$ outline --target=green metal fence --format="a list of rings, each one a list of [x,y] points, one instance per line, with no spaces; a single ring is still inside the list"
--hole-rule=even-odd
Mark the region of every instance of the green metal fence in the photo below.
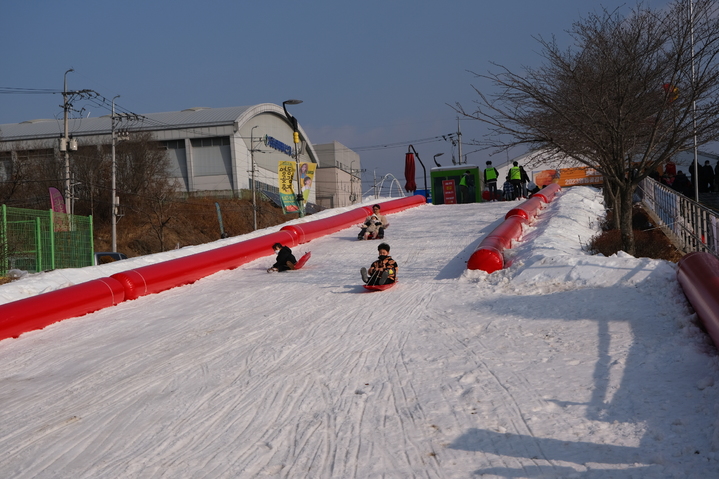
[[[9,269],[19,269],[32,272],[37,272],[63,268],[85,267],[93,264],[93,231],[92,216],[86,217],[57,213],[51,210],[46,211],[14,208],[2,205],[0,213],[0,275],[5,275]]]

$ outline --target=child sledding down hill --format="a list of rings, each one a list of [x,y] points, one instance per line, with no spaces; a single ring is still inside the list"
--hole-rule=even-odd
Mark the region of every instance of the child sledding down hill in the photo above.
[[[382,243],[378,247],[379,256],[377,260],[373,262],[369,270],[364,267],[360,270],[363,282],[369,285],[384,285],[396,282],[398,265],[389,254],[390,250],[390,246],[386,243]]]
[[[362,228],[358,236],[358,240],[376,239],[382,239],[384,236],[384,231],[389,225],[385,216],[380,213],[380,205],[377,204],[373,206],[373,214],[365,219],[364,223],[359,226]]]
[[[366,240],[371,239],[378,237],[380,228],[382,224],[379,219],[376,215],[370,215],[361,226],[362,228],[362,239]]]

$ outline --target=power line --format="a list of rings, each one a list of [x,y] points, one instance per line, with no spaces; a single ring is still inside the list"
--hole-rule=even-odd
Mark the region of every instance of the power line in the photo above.
[[[52,94],[61,93],[63,92],[53,89],[40,89],[22,88],[4,87],[0,87],[0,94]]]
[[[413,140],[369,146],[359,147],[354,147],[348,148],[354,151],[366,151],[389,148],[395,148],[407,146],[411,144],[422,144],[443,141],[450,141],[457,133],[449,133],[451,134],[441,135],[421,139]]]

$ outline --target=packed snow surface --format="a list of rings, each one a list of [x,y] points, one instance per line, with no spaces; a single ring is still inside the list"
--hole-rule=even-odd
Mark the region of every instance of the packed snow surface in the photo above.
[[[586,186],[563,191],[524,232],[523,240],[505,253],[512,266],[492,274],[466,270],[466,262],[484,236],[498,226],[514,203],[422,206],[389,216],[386,240],[399,267],[399,284],[386,292],[365,292],[358,271],[376,258],[378,241],[356,241],[357,228],[350,228],[293,249],[296,255],[311,250],[313,256],[302,271],[267,274],[273,254],[234,270],[221,272],[184,287],[141,298],[0,342],[0,476],[16,478],[415,478],[719,478],[719,364],[716,351],[702,331],[677,282],[675,264],[620,254],[610,257],[588,255],[582,248],[597,231],[603,210],[599,192]],[[277,226],[245,236],[101,266],[30,275],[0,288],[2,303],[278,230]],[[316,214],[325,218],[338,210]]]

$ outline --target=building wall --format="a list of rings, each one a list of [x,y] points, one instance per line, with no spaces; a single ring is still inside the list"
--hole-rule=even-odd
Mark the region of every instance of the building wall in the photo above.
[[[249,107],[239,107],[235,109],[193,109],[182,111],[148,115],[152,121],[128,127],[127,131],[151,131],[154,140],[167,147],[170,164],[170,176],[176,179],[178,187],[187,193],[217,191],[222,192],[236,192],[253,187],[251,180],[254,165],[255,184],[260,184],[276,191],[278,162],[282,160],[319,163],[313,146],[299,125],[303,148],[297,158],[294,153],[293,131],[280,105],[266,103]],[[24,124],[3,125],[3,130],[15,133],[18,138],[32,138],[32,140],[16,141],[12,138],[0,138],[0,153],[4,151],[0,174],[6,174],[6,157],[10,158],[18,150],[42,147],[53,149],[59,157],[57,132],[47,128],[45,124],[51,122],[43,120]],[[111,144],[111,125],[108,116],[83,120],[82,128],[71,132],[71,136],[78,139],[81,144]],[[204,126],[169,123],[169,118],[179,118],[191,116],[200,110],[222,113],[227,110],[238,111],[239,117],[225,118],[216,121],[217,126]],[[264,140],[267,135],[292,148],[292,155],[271,147]],[[316,203],[316,188],[312,189],[309,200]],[[164,122],[151,117],[164,118]]]
[[[360,155],[340,143],[335,141],[331,143],[315,145],[315,150],[317,154],[320,166],[317,171],[317,203],[326,208],[348,206],[361,201],[361,170]]]

